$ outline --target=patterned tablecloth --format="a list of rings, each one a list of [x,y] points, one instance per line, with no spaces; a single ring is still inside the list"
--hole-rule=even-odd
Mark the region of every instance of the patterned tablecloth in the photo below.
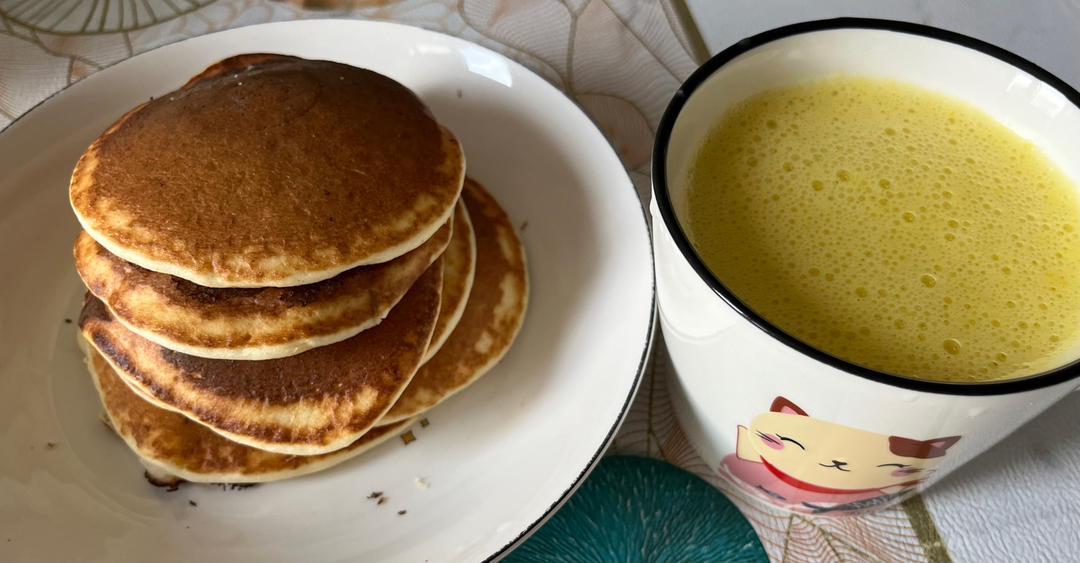
[[[333,17],[390,20],[456,35],[495,50],[527,66],[566,92],[592,117],[621,156],[643,200],[648,200],[651,145],[657,123],[672,93],[708,54],[680,0],[324,0],[303,5],[265,0],[0,0],[0,129],[52,93],[107,66],[157,46],[222,29],[271,21]],[[733,499],[757,532],[772,561],[949,561],[949,553],[922,498],[914,498],[901,506],[868,516],[837,519],[782,514]],[[685,468],[724,489],[692,449],[675,420],[664,382],[672,370],[662,342],[657,344],[649,374],[610,452],[657,457]]]

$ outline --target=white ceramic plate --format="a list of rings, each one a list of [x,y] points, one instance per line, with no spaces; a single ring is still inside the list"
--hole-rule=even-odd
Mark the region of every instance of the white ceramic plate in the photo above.
[[[0,530],[0,560],[234,560],[475,561],[497,558],[542,522],[582,480],[614,434],[636,387],[650,340],[653,315],[652,259],[644,215],[627,175],[603,136],[573,103],[539,77],[494,52],[459,39],[404,26],[358,21],[306,21],[254,26],[196,38],[145,53],[93,75],[46,101],[0,134]],[[519,339],[502,363],[474,386],[428,414],[429,426],[414,425],[415,441],[407,445],[396,438],[364,456],[322,474],[240,490],[187,485],[172,493],[148,485],[133,454],[98,421],[98,402],[73,341],[82,288],[72,266],[71,248],[78,227],[67,202],[68,176],[78,156],[99,132],[135,104],[173,89],[209,63],[236,53],[268,51],[341,61],[385,73],[415,90],[464,143],[470,172],[494,193],[520,228],[529,258],[532,292],[528,316]],[[365,497],[379,490],[390,500],[380,506]]]

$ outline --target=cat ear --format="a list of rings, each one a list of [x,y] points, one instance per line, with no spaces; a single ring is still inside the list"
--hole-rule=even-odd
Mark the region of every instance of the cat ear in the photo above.
[[[781,396],[777,396],[772,403],[770,408],[770,412],[776,412],[784,414],[793,414],[803,416],[809,416],[806,412],[789,400]]]
[[[929,459],[944,456],[947,449],[960,440],[961,436],[953,436],[928,440],[917,440],[896,436],[889,436],[890,451],[895,455],[922,459]]]
[[[951,437],[938,438],[925,441],[935,449],[943,453],[949,448],[959,441],[962,438],[959,436],[949,436]]]

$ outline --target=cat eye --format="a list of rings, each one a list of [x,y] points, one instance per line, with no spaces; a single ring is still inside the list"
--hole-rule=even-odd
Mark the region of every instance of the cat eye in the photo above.
[[[778,434],[775,435],[780,438],[782,441],[786,441],[794,444],[801,448],[801,449],[806,450],[806,448],[799,442],[791,438],[786,437]]]

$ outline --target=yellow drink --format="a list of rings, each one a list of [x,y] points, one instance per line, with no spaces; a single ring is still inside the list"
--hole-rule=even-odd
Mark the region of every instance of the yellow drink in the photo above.
[[[1080,336],[1080,206],[1075,185],[1031,143],[968,104],[918,87],[881,79],[842,77],[761,93],[733,107],[710,132],[696,156],[688,178],[690,240],[709,267],[728,288],[756,312],[796,338],[835,356],[886,372],[933,380],[980,381],[1018,377],[1052,368]]]

